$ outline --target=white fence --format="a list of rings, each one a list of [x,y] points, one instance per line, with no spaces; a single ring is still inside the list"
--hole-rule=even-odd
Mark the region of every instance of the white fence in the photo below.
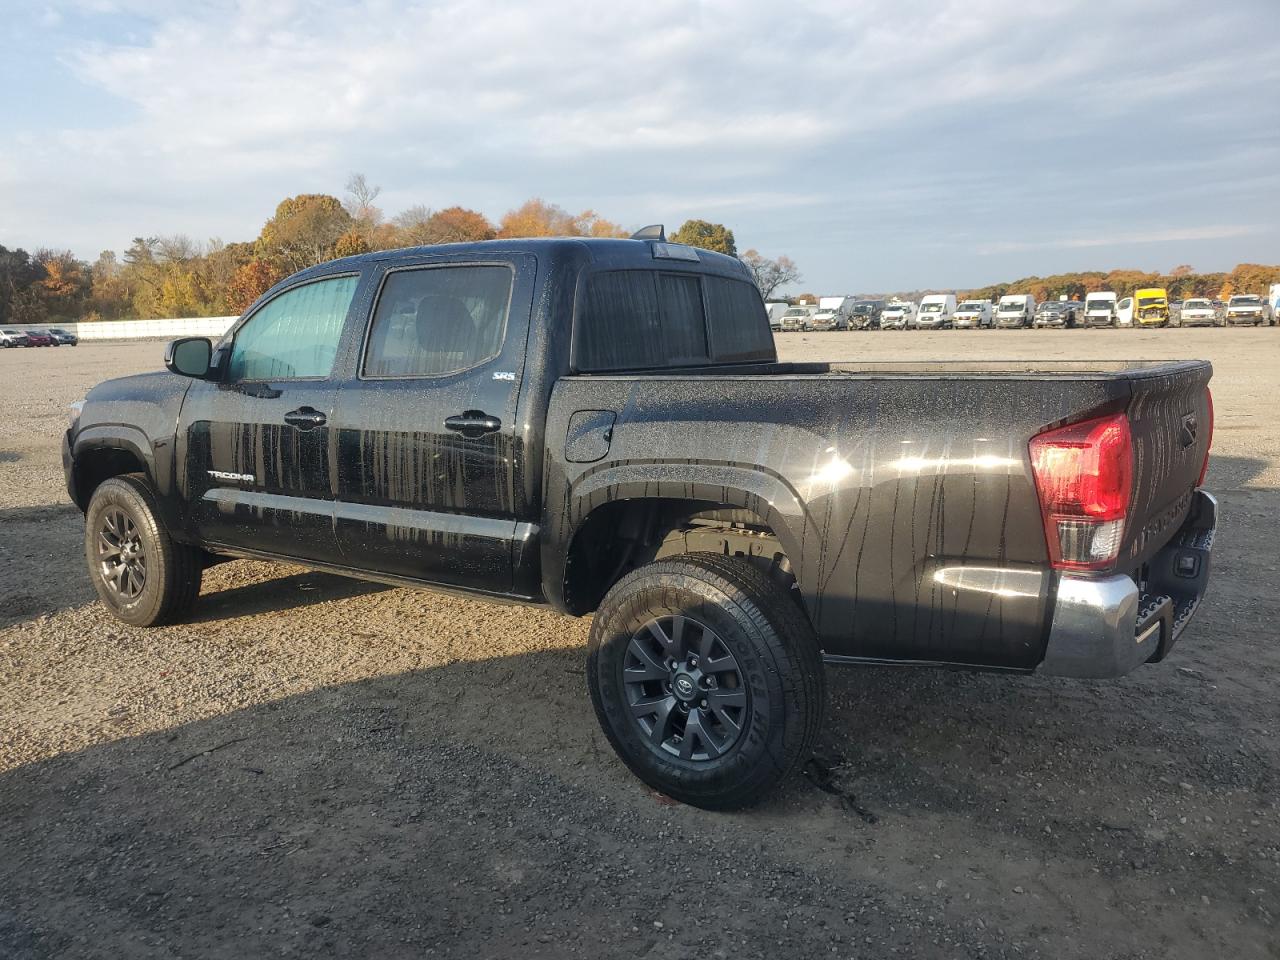
[[[239,317],[228,317],[127,320],[35,325],[21,328],[46,330],[52,327],[68,330],[83,340],[150,339],[169,339],[186,336],[221,337]]]

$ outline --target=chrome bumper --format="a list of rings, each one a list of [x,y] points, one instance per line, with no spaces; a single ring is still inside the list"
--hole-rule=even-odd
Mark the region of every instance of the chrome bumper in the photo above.
[[[1046,653],[1037,671],[1049,675],[1083,678],[1112,678],[1124,675],[1145,662],[1163,660],[1195,614],[1207,588],[1211,553],[1217,522],[1217,501],[1207,492],[1197,491],[1186,521],[1170,542],[1147,564],[1148,576],[1144,591],[1128,576],[1091,577],[1068,573],[1060,578]]]

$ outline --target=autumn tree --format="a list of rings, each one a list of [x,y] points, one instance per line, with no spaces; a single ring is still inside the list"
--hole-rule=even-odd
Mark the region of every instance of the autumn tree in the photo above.
[[[265,259],[253,258],[237,269],[229,285],[225,298],[227,309],[237,315],[241,314],[260,296],[284,276],[277,265]]]
[[[795,263],[789,257],[781,256],[775,259],[765,257],[754,249],[750,249],[740,258],[750,271],[754,281],[764,299],[770,299],[779,288],[789,284],[801,282],[803,278]]]
[[[626,238],[630,236],[630,232],[618,224],[601,217],[593,210],[586,210],[573,219],[573,230],[576,235],[587,237],[604,238]]]
[[[500,222],[497,235],[503,238],[564,236],[577,236],[574,218],[562,208],[538,198],[534,198],[504,215]]]
[[[353,219],[337,198],[323,194],[303,194],[286,199],[279,204],[274,215],[264,226],[259,237],[257,252],[259,257],[275,260],[291,272],[321,263],[333,258],[335,247],[340,237],[354,226]]]
[[[672,242],[684,244],[732,256],[737,256],[735,241],[732,231],[722,224],[714,223],[703,220],[687,220],[670,238]]]

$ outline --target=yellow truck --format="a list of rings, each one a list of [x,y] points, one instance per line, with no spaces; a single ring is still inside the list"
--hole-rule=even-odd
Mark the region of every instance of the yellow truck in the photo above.
[[[1170,314],[1167,290],[1163,288],[1143,288],[1135,291],[1134,298],[1133,317],[1135,326],[1149,327],[1166,326],[1170,323]]]

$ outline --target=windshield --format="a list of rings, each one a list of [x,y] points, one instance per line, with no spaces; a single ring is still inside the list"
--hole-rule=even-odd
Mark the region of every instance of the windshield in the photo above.
[[[969,312],[980,312],[984,309],[985,304],[981,302],[964,302],[958,307],[958,311]]]
[[[1086,301],[1087,310],[1109,309],[1114,305],[1115,301],[1108,298],[1102,298],[1092,299]]]
[[[1064,305],[1056,302],[1048,302],[1040,305],[1037,312],[1042,314],[1047,313],[1053,313],[1058,312],[1062,309]]]
[[[789,308],[783,316],[806,316],[809,312],[803,308]]]
[[[1137,303],[1139,307],[1161,306],[1165,306],[1167,302],[1166,297],[1144,297],[1138,299]]]
[[[1185,301],[1183,305],[1183,310],[1206,309],[1211,309],[1211,305],[1208,300],[1198,299]]]
[[[1003,302],[999,305],[998,312],[1022,312],[1025,308],[1025,304],[1020,301],[1015,301],[1013,302]]]
[[[943,304],[939,303],[930,303],[920,306],[920,312],[925,313],[941,312],[943,308]]]
[[[882,312],[900,314],[905,312],[907,308],[903,305],[890,305]]]
[[[855,313],[861,314],[874,312],[876,308],[882,306],[877,302],[860,302],[854,304],[851,309]]]
[[[1260,297],[1253,295],[1245,295],[1243,296],[1232,296],[1229,302],[1231,306],[1242,305],[1260,305]]]

